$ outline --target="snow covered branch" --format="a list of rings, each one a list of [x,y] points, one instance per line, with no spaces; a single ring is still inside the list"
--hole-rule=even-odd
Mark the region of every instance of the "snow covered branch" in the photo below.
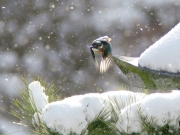
[[[147,95],[140,93],[127,91],[123,90],[119,91],[113,91],[102,93],[93,93],[82,95],[77,95],[70,97],[66,98],[62,100],[51,102],[48,101],[48,97],[53,95],[46,95],[48,89],[42,86],[39,81],[35,81],[27,86],[27,91],[20,94],[23,101],[16,100],[12,101],[17,108],[18,109],[11,112],[29,127],[30,126],[33,131],[39,134],[67,135],[74,134],[80,135],[93,133],[100,134],[100,131],[99,129],[106,130],[101,132],[101,133],[114,134],[123,134],[142,133],[147,134],[151,128],[151,133],[162,132],[166,129],[166,132],[177,133],[179,128],[180,114],[179,104],[180,100],[180,91],[173,91],[170,93],[158,93]],[[27,105],[26,107],[22,108],[18,105],[23,104],[23,103]],[[27,112],[30,117],[27,120]],[[24,115],[24,119],[20,118]],[[17,110],[20,109],[23,113]]]

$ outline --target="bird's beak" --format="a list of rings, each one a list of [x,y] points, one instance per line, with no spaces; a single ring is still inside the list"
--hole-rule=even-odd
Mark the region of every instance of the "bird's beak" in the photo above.
[[[92,48],[94,46],[90,45],[92,46],[87,46],[88,48]]]
[[[88,46],[89,48],[95,52],[99,52],[99,50],[95,48],[91,45],[92,46]]]

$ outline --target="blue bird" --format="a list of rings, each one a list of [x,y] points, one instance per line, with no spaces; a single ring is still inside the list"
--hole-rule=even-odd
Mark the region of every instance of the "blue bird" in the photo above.
[[[90,46],[90,50],[93,58],[95,62],[96,69],[101,71],[99,72],[102,73],[103,73],[107,71],[107,70],[111,65],[113,60],[112,57],[111,48],[111,44],[110,42],[111,40],[112,39],[107,36],[102,36],[104,37],[100,37],[92,42],[92,45]],[[102,53],[102,59],[100,63],[100,68],[99,65],[96,58],[95,53],[95,52],[99,52]]]

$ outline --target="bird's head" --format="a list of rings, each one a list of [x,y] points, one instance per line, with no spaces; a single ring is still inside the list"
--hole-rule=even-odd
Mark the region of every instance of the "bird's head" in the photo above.
[[[89,47],[93,50],[91,51],[97,52],[106,53],[110,53],[111,55],[111,42],[110,44],[111,38],[107,37],[109,36],[103,36],[105,37],[101,37],[93,41],[91,46]]]

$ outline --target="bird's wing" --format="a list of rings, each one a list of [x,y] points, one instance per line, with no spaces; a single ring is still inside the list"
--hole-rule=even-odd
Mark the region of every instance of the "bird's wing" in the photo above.
[[[96,69],[96,71],[100,72],[99,71],[99,65],[97,59],[95,57],[95,62],[94,62]]]
[[[113,58],[112,60],[112,55],[109,55],[105,58],[103,58],[100,64],[100,73],[103,73],[107,71],[107,70],[112,64]]]
[[[92,56],[94,60],[96,59],[95,56],[95,54],[93,50],[92,51],[92,47],[90,47],[90,49]]]
[[[93,52],[92,48],[90,48],[92,56],[93,57],[95,66],[97,71],[99,71],[99,65],[97,59],[96,59],[94,51]]]

